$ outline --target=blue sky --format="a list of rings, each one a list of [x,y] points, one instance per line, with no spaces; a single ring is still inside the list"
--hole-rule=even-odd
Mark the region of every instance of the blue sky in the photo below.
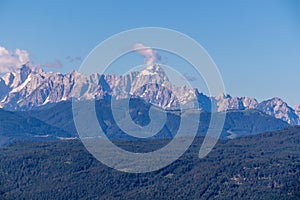
[[[261,100],[277,96],[282,98],[292,105],[300,103],[300,95],[299,91],[300,79],[300,2],[296,0],[268,1],[157,1],[65,1],[20,1],[0,0],[0,45],[12,51],[18,48],[23,49],[29,52],[35,64],[45,64],[61,62],[63,67],[58,69],[50,68],[45,70],[66,72],[78,68],[81,62],[79,58],[84,59],[96,45],[110,36],[119,32],[134,28],[151,26],[169,28],[185,33],[201,44],[209,53],[217,65],[223,77],[227,92],[234,96],[251,96]]]

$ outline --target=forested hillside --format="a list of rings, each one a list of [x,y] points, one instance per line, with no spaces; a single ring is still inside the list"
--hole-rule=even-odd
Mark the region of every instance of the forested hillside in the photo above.
[[[232,140],[221,140],[207,157],[203,159],[198,159],[198,152],[203,138],[197,138],[189,150],[178,160],[169,166],[155,172],[143,174],[131,174],[116,171],[105,166],[95,159],[87,152],[82,144],[78,141],[20,142],[0,149],[0,191],[1,199],[90,199],[191,199],[241,199],[300,199],[300,126],[289,129],[249,136]],[[140,149],[145,150],[165,144],[165,140],[155,140],[142,143],[137,143],[133,141],[121,141],[117,143],[128,149]]]

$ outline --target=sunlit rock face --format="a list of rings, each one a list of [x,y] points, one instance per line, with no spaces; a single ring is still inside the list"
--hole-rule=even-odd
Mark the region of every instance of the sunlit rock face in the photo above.
[[[209,97],[195,89],[189,87],[185,85],[176,85],[170,82],[167,75],[162,67],[157,65],[151,65],[139,72],[131,72],[125,75],[107,74],[97,74],[85,75],[73,70],[67,74],[63,74],[56,72],[44,72],[42,69],[30,67],[25,65],[15,72],[5,74],[0,80],[0,108],[4,108],[10,110],[27,110],[52,103],[56,103],[73,99],[80,100],[84,100],[103,99],[107,97],[116,99],[135,98],[141,98],[147,102],[165,109],[193,108],[211,111],[212,105],[215,105],[216,111],[221,112],[232,110],[244,110],[255,109],[287,122],[292,125],[296,125],[300,124],[299,115],[300,117],[300,105],[296,106],[295,110],[287,105],[282,99],[278,98],[269,99],[260,103],[255,98],[245,97],[233,97],[228,94],[221,94],[215,97]]]

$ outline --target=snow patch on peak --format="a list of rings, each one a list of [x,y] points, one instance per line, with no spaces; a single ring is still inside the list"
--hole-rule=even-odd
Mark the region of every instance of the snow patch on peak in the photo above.
[[[48,96],[45,100],[42,105],[45,105],[50,102],[50,97]]]
[[[159,75],[165,75],[165,73],[163,69],[158,65],[150,65],[148,66],[143,70],[140,72],[138,76],[144,76]]]
[[[138,76],[144,76],[155,75],[159,74],[157,72],[153,72],[148,70],[144,70],[140,72]]]
[[[147,102],[152,103],[163,108],[178,108],[178,106],[188,104],[188,108],[200,108],[204,110],[211,111],[212,105],[217,105],[218,111],[254,109],[259,110],[264,113],[285,121],[293,125],[300,124],[300,105],[295,106],[295,110],[281,99],[277,97],[259,103],[255,98],[245,97],[233,97],[228,94],[223,93],[215,97],[208,97],[200,92],[196,89],[189,88],[188,86],[179,86],[172,84],[161,66],[156,64],[148,66],[140,72],[132,72],[126,75],[121,76],[108,74],[102,75],[98,74],[86,75],[74,70],[66,74],[62,74],[57,72],[44,72],[40,69],[31,68],[26,65],[14,73],[7,73],[0,81],[0,106],[9,109],[29,109],[43,105],[52,102],[59,102],[74,99],[79,100],[102,99],[109,96],[119,99],[127,98],[131,95],[142,98]]]
[[[15,73],[10,72],[10,73],[5,74],[2,78],[7,86],[11,85],[14,78],[15,77]]]
[[[11,91],[9,92],[11,93],[15,93],[21,91],[31,80],[31,76],[28,76],[27,78],[22,84],[15,88]]]
[[[163,70],[159,65],[155,64],[156,65],[150,65],[147,67],[145,68],[150,71],[162,72]]]
[[[285,121],[292,125],[296,125],[300,124],[299,116],[296,113],[292,108],[288,106],[286,102],[285,102],[281,99],[277,97],[261,102],[262,103],[258,104],[257,109],[267,114],[283,120],[284,121]]]
[[[61,101],[67,101],[68,100],[67,97],[62,97]]]

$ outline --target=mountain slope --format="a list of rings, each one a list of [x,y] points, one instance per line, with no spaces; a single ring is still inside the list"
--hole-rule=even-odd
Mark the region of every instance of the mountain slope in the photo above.
[[[298,116],[300,120],[300,103],[298,106],[297,104],[294,108],[296,114],[298,115]]]
[[[257,109],[271,116],[282,119],[282,120],[286,121],[290,124],[295,125],[299,124],[299,118],[293,109],[286,104],[282,99],[278,98],[272,98],[272,99],[265,101],[264,101],[259,104],[258,103]]]
[[[88,153],[79,141],[66,141],[46,143],[17,143],[4,148],[0,148],[0,199],[7,199],[63,199],[275,199],[299,199],[300,195],[300,127],[295,127],[277,132],[270,132],[227,141],[220,141],[205,159],[198,159],[198,152],[202,143],[202,138],[198,138],[184,155],[174,163],[158,171],[144,174],[138,174],[122,173],[105,166],[94,158]],[[144,143],[124,142],[121,145],[130,149],[140,149],[147,150],[153,147],[159,147],[166,141],[158,140]]]
[[[70,137],[71,135],[61,129],[57,127],[52,126],[40,120],[33,117],[21,115],[15,112],[11,112],[0,109],[0,145],[4,145],[12,142],[16,140],[28,140],[32,141],[43,140],[50,140],[57,139],[57,137]]]
[[[233,138],[267,131],[278,130],[285,128],[289,126],[286,122],[272,117],[261,112],[253,110],[247,110],[243,111],[233,110],[227,113],[223,132],[220,138]],[[71,102],[63,102],[54,105],[50,108],[29,111],[27,112],[21,112],[20,114],[37,118],[52,126],[58,127],[71,134],[75,137],[77,133],[73,119],[72,107]],[[205,136],[210,121],[211,113],[198,110],[186,110],[181,112],[177,111],[169,111],[166,125],[163,130],[159,134],[154,137],[159,138],[171,138],[177,130],[180,122],[180,117],[188,117],[189,119],[193,119],[192,115],[200,116],[198,135]],[[133,139],[121,131],[115,122],[111,112],[109,100],[100,100],[96,102],[96,108],[99,122],[106,133],[112,137],[112,139],[118,139],[122,138]],[[131,99],[130,104],[130,113],[134,122],[141,125],[146,125],[150,120],[148,112],[151,105],[141,99]],[[116,103],[122,105],[119,99]]]
[[[281,99],[276,97],[259,103],[256,99],[247,97],[232,97],[229,95],[222,94],[214,98],[214,100],[218,107],[218,111],[220,112],[228,110],[252,110],[250,109],[258,110],[266,114],[282,120],[287,122],[292,125],[300,125],[300,120],[299,116],[295,110],[289,106]]]

